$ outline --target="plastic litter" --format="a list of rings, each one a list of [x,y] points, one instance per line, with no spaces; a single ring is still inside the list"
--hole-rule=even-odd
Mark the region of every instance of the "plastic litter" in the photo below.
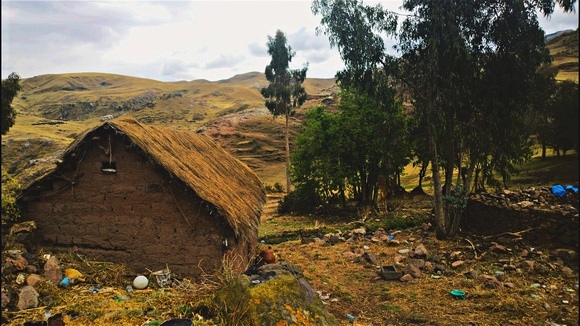
[[[67,287],[70,285],[70,280],[66,277],[65,277],[61,280],[60,285]]]
[[[557,197],[564,197],[566,194],[566,189],[561,185],[562,184],[552,185],[551,190],[552,194],[553,194]]]
[[[465,297],[465,292],[463,290],[455,289],[450,292],[453,297],[457,299],[464,299]]]
[[[350,319],[348,320],[352,322],[356,319],[355,318],[354,316],[350,314],[346,314],[347,319]]]
[[[160,270],[152,273],[155,277],[157,284],[161,287],[165,287],[169,285],[171,281],[171,272],[167,267],[166,269]]]

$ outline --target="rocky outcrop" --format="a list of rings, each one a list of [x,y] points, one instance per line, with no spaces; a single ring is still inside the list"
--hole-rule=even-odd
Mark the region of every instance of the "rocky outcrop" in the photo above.
[[[340,325],[335,317],[327,311],[318,295],[304,278],[296,267],[286,263],[270,264],[262,266],[255,275],[244,275],[234,276],[230,282],[215,293],[213,300],[216,313],[225,324],[268,325]]]

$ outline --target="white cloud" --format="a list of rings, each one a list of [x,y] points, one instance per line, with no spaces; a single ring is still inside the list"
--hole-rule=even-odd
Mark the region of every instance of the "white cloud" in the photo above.
[[[267,37],[280,29],[288,36],[288,44],[297,52],[290,67],[300,69],[304,63],[309,63],[308,77],[332,78],[343,66],[337,49],[330,49],[327,36],[314,34],[321,18],[312,14],[310,0],[260,1],[104,1],[2,1],[2,78],[6,78],[13,71],[25,78],[43,74],[91,71],[122,74],[166,81],[202,79],[215,80],[225,79],[239,73],[263,70],[270,60],[266,47]],[[547,33],[578,27],[578,15],[563,14],[557,10],[550,20],[540,18],[540,22]],[[401,0],[379,1],[386,8],[400,12]],[[392,43],[387,45],[390,50]]]

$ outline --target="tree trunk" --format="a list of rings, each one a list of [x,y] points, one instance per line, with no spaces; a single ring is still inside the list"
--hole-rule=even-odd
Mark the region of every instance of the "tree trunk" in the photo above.
[[[432,170],[432,176],[434,191],[434,207],[435,219],[436,235],[437,239],[442,240],[447,238],[446,232],[442,190],[441,181],[441,177],[439,169],[439,163],[434,127],[431,120],[431,112],[428,112],[428,140],[431,158],[430,158]]]
[[[425,177],[428,166],[428,161],[422,163],[421,168],[419,174],[419,178],[418,187],[421,188],[422,188],[422,182],[424,177]]]
[[[465,174],[466,178],[465,177],[464,188],[467,196],[471,191],[471,187],[473,179],[473,175],[475,170],[475,166],[476,166],[474,159],[470,160],[470,164],[467,169]]]
[[[542,150],[541,159],[544,160],[545,160],[546,156],[546,152],[547,148],[546,144],[542,144]]]
[[[290,176],[289,174],[290,160],[290,156],[289,135],[289,114],[285,114],[285,140],[286,162],[286,193],[289,194],[291,190]]]

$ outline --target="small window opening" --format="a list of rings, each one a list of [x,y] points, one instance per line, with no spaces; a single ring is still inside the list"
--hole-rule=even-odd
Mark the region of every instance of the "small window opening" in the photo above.
[[[117,169],[116,162],[114,162],[102,161],[102,165],[101,168],[102,172],[109,173],[116,173],[117,171]]]

